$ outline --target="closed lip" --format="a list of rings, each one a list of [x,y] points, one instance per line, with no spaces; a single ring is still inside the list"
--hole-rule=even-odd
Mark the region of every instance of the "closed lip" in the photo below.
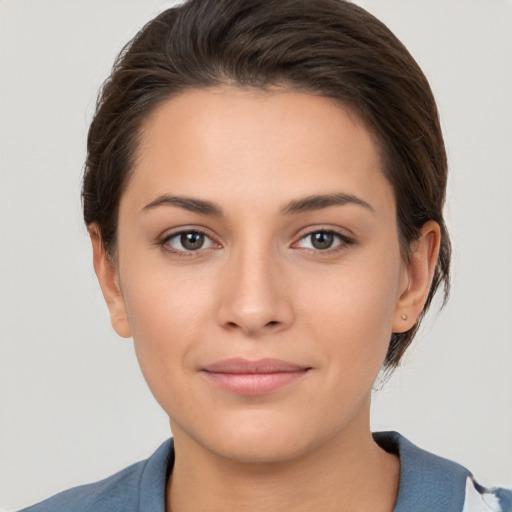
[[[305,366],[283,360],[272,358],[266,358],[252,361],[244,358],[231,358],[229,359],[221,360],[207,365],[202,368],[204,372],[234,374],[264,374],[273,373],[296,372],[310,369],[310,367]]]
[[[202,367],[201,372],[211,384],[222,391],[241,396],[258,396],[273,393],[300,380],[307,374],[311,367],[305,366],[282,360],[270,358],[261,359],[253,361],[242,358],[233,358],[215,362]]]

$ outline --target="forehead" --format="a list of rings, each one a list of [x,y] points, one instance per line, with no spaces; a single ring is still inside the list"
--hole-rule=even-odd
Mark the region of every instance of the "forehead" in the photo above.
[[[151,201],[156,195],[170,192],[196,196],[216,194],[221,202],[241,195],[268,198],[273,195],[282,201],[307,191],[312,194],[340,191],[379,198],[386,202],[392,195],[391,187],[383,175],[377,147],[370,132],[358,116],[332,99],[298,92],[281,90],[267,91],[226,86],[222,87],[188,91],[163,103],[147,118],[142,127],[134,171],[127,192],[136,189],[140,201]]]

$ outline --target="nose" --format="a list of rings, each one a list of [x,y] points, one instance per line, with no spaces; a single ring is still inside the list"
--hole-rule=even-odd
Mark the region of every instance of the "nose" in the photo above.
[[[278,258],[269,251],[263,251],[260,246],[259,250],[250,250],[238,251],[227,264],[227,268],[222,280],[222,300],[218,308],[218,322],[225,328],[229,330],[238,330],[247,336],[258,337],[272,333],[276,333],[288,328],[293,321],[293,311],[290,294],[290,290],[284,273],[278,262]]]

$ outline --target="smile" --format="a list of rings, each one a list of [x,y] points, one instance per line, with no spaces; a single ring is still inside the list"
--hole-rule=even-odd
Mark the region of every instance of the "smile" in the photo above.
[[[250,396],[256,396],[274,392],[301,379],[311,368],[276,359],[262,359],[255,362],[240,358],[236,358],[216,362],[203,368],[201,372],[209,381],[222,390],[239,395]]]

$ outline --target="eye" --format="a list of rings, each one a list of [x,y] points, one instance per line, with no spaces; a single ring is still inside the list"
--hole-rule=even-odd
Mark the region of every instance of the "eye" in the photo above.
[[[161,245],[172,252],[190,252],[197,251],[200,249],[206,249],[218,246],[213,240],[204,233],[196,230],[189,231],[183,231],[172,235],[164,239]]]
[[[309,233],[301,238],[295,245],[297,247],[316,250],[325,251],[330,249],[334,249],[342,245],[348,245],[352,243],[352,240],[336,232],[324,230],[321,230]]]

